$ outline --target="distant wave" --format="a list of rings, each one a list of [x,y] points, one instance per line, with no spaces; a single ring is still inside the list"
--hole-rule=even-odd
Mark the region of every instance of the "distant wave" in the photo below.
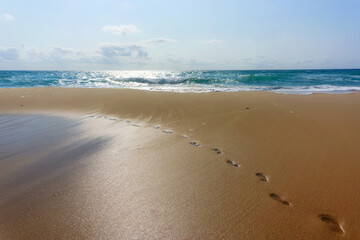
[[[99,88],[122,88],[139,89],[153,91],[198,92],[227,91],[267,91],[294,94],[307,94],[319,92],[336,93],[346,93],[360,90],[360,69],[352,70],[311,70],[245,71],[94,71],[90,72],[62,71],[0,71],[0,88],[28,87],[66,87]]]

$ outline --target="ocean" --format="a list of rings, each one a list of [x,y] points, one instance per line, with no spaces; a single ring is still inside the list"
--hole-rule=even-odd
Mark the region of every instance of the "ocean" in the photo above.
[[[321,92],[326,93],[347,93],[360,90],[360,69],[353,69],[339,70],[251,70],[241,71],[237,70],[227,71],[0,71],[0,88],[44,87],[92,88],[124,88],[154,91],[191,92],[238,91],[266,91],[291,94],[308,94]]]

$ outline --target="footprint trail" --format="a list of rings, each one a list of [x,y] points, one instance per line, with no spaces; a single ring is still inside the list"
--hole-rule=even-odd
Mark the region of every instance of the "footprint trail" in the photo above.
[[[330,231],[340,234],[345,234],[345,231],[343,227],[335,218],[330,215],[326,214],[321,214],[317,216],[324,224],[326,224]],[[285,206],[291,207],[292,203],[288,201],[283,199],[282,197],[275,193],[270,193],[269,196],[272,199]],[[265,182],[269,182],[269,177],[263,173],[261,172],[256,172],[255,175],[260,181]],[[234,167],[240,167],[242,166],[232,160],[228,159],[225,162]],[[211,148],[211,150],[220,155],[224,154],[222,150],[218,148]],[[192,145],[194,146],[199,147],[201,147],[199,143],[195,141],[192,141],[188,143]],[[163,130],[160,132],[168,134],[173,134],[174,132],[171,130]],[[190,138],[189,137],[188,135],[183,135],[175,133],[175,134],[180,136],[186,139]],[[102,116],[96,116],[92,115],[87,117],[92,118],[98,118]],[[140,148],[141,147],[137,147],[133,148],[130,148],[130,150],[139,150]],[[132,126],[138,127],[142,127],[140,125],[136,124],[132,124]],[[160,129],[159,125],[152,128],[156,129]],[[118,119],[112,118],[108,119],[110,120],[115,121]],[[127,124],[132,122],[130,120],[126,120]],[[193,131],[196,129],[189,129],[189,131]],[[247,107],[246,109],[251,109]]]

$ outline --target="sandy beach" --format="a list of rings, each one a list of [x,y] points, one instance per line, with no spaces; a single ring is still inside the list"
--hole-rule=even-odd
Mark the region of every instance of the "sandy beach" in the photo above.
[[[275,239],[359,239],[360,233],[360,147],[360,93],[336,94],[290,95],[263,92],[174,93],[116,89],[29,88],[0,89],[0,239]]]

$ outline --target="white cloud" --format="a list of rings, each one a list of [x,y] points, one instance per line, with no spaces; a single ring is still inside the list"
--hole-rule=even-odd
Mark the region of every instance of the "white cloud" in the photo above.
[[[44,54],[43,55],[43,59],[47,61],[54,62],[65,61],[74,62],[72,61],[78,62],[76,61],[81,61],[82,59],[85,55],[82,51],[72,49],[60,46],[51,46],[50,50],[49,50]]]
[[[101,60],[99,61],[106,63],[120,63],[127,62],[125,63],[148,60],[148,52],[142,46],[134,44],[111,43],[105,43],[100,46],[100,47]]]
[[[9,21],[14,21],[16,19],[13,15],[6,13],[0,15],[0,20]]]
[[[207,40],[203,41],[204,44],[208,44],[219,43],[223,41],[219,39],[209,39],[211,40]]]
[[[81,50],[76,50],[60,46],[50,46],[46,48],[42,49],[32,47],[28,47],[24,45],[20,48],[22,49],[17,49],[19,53],[19,57],[17,60],[20,62],[25,62],[34,64],[55,63],[53,64],[62,63],[70,63],[68,64],[83,62],[89,62],[91,56],[90,52],[85,52]]]
[[[0,47],[0,60],[11,61],[17,60],[19,57],[19,53],[18,49],[10,47],[8,48]]]
[[[153,38],[146,40],[145,43],[152,44],[160,44],[170,42],[176,42],[176,40],[175,39],[167,38]]]
[[[93,70],[100,69],[104,70],[125,69],[205,69],[215,64],[206,60],[194,59],[187,57],[170,54],[160,56],[150,55],[144,43],[101,43],[98,47],[91,49],[73,49],[61,46],[50,46],[43,48],[30,47],[23,44],[20,48],[6,47],[0,47],[0,69],[42,69],[57,70],[61,69],[70,70]]]
[[[140,31],[135,25],[129,24],[127,25],[118,25],[120,26],[112,25],[107,25],[102,28],[103,31],[106,32],[121,36],[129,35],[139,33]]]
[[[66,66],[64,65],[72,66],[72,64],[106,64],[131,63],[131,64],[142,63],[150,60],[148,53],[143,46],[134,44],[110,43],[104,43],[95,49],[83,50],[77,50],[60,46],[51,46],[41,49],[32,47],[28,47],[24,45],[20,48],[6,47],[0,47],[0,63],[13,62],[31,64],[37,64],[43,66],[48,66],[49,64],[56,67],[56,64]]]

